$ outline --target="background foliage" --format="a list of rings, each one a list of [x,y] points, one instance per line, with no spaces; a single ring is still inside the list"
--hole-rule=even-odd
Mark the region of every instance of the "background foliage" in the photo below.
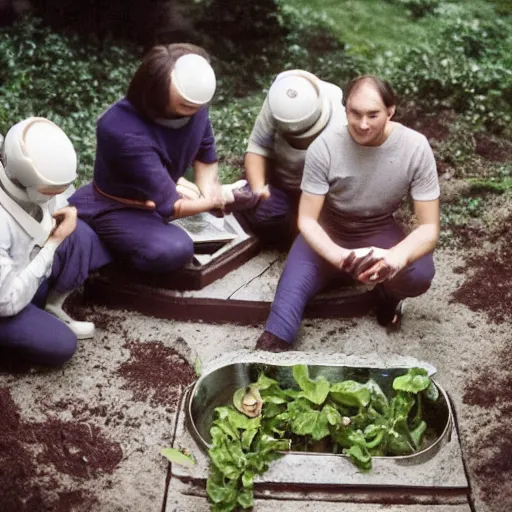
[[[146,27],[144,36],[138,31],[130,31],[130,23],[135,27],[136,0],[131,0],[121,17],[123,30],[119,29],[119,17],[112,14],[115,4],[92,3],[82,0],[67,3],[60,11],[51,3],[41,3],[39,13],[46,21],[33,17],[24,18],[3,29],[0,38],[0,132],[28,115],[45,116],[57,122],[73,140],[80,158],[80,177],[82,181],[90,180],[95,148],[95,123],[99,114],[124,94],[145,45],[158,41],[170,42],[178,37],[204,44],[212,54],[218,79],[218,89],[211,111],[224,178],[231,181],[239,172],[249,133],[269,85],[279,71],[298,67],[307,69],[325,80],[343,85],[353,76],[369,72],[384,76],[392,82],[401,98],[399,114],[437,117],[442,126],[444,113],[449,113],[449,136],[433,135],[433,145],[442,168],[448,167],[461,176],[482,171],[474,165],[475,137],[480,133],[495,134],[503,139],[510,138],[512,115],[512,25],[506,2],[427,0],[264,0],[251,3],[249,9],[234,0],[194,0],[185,6],[174,2],[158,2],[159,21],[149,14],[137,25]],[[81,31],[61,31],[58,12],[62,18],[83,26]],[[155,30],[146,29],[152,19]],[[75,15],[67,12],[75,5]]]

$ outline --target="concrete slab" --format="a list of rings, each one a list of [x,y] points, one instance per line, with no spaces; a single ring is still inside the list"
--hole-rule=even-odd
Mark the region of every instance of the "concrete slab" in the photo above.
[[[306,501],[302,499],[279,499],[262,496],[255,499],[255,512],[294,512],[300,511],[305,512],[381,512],[385,510],[391,512],[471,512],[471,508],[466,504],[453,505],[441,504],[394,504],[390,503],[384,504],[360,503],[361,502],[351,503],[345,502],[341,504],[335,500],[318,502],[313,500]],[[210,507],[204,498],[195,495],[189,494],[190,486],[177,479],[171,479],[169,488],[166,512],[209,512]]]
[[[465,474],[457,431],[453,422],[448,435],[439,446],[439,450],[429,458],[425,456],[416,460],[408,458],[374,457],[372,472],[362,473],[344,456],[309,455],[296,452],[287,454],[273,463],[265,474],[255,479],[255,497],[303,500],[398,504],[404,503],[445,504],[467,505],[469,489]],[[251,353],[238,352],[223,355],[209,363],[205,369],[202,379],[214,374],[234,361],[251,361],[260,364],[271,360],[276,364],[285,363],[289,366],[306,362],[321,364],[328,360],[345,366],[386,368],[401,368],[411,366],[424,366],[432,375],[436,368],[409,357],[388,355],[385,360],[376,353],[363,356],[346,356],[342,354],[327,355],[295,352],[283,354]],[[189,401],[193,395],[191,387],[179,406],[174,443],[174,448],[189,450],[196,457],[196,464],[190,468],[174,464],[170,466],[172,476],[189,485],[182,492],[192,495],[205,496],[205,487],[209,469],[209,462],[203,446],[190,432],[191,418],[186,418]]]

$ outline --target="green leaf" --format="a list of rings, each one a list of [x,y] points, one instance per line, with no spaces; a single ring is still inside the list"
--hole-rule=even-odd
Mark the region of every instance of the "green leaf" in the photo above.
[[[226,480],[221,472],[215,466],[211,466],[209,478],[208,478],[206,487],[208,496],[211,502],[215,504],[220,504],[228,510],[233,510],[236,505],[237,497],[237,480]],[[218,510],[223,510],[219,508]]]
[[[161,455],[165,457],[172,463],[174,463],[188,467],[192,467],[195,463],[195,459],[192,454],[188,455],[179,450],[172,448],[165,448],[161,450]]]
[[[232,426],[229,422],[218,422],[217,424],[218,428],[224,432],[227,436],[234,440],[238,440],[239,438],[238,430]],[[213,434],[212,436],[212,440],[214,438]]]
[[[238,494],[237,502],[242,508],[247,509],[253,507],[254,504],[253,493],[251,489],[245,489]]]
[[[241,442],[242,448],[246,451],[250,451],[250,448],[253,440],[255,436],[258,432],[260,430],[256,429],[248,429],[243,432],[241,438]]]
[[[325,404],[322,410],[322,411],[324,415],[325,415],[327,419],[329,424],[333,426],[341,424],[342,420],[341,414],[339,412],[336,408],[329,404]]]
[[[359,445],[360,444],[356,444],[347,449],[344,450],[344,453],[349,456],[356,466],[358,466],[361,470],[366,471],[371,470],[372,463],[371,456],[367,450]]]
[[[261,373],[257,381],[254,385],[256,387],[261,391],[269,388],[273,386],[275,386],[279,387],[277,381],[273,379],[268,378],[265,374]]]
[[[431,382],[428,372],[422,368],[410,368],[407,374],[395,378],[393,382],[393,389],[413,393],[418,393],[428,388]]]
[[[252,471],[246,470],[242,475],[242,483],[243,487],[248,489],[252,489],[254,485],[254,474]]]
[[[439,397],[439,391],[437,387],[434,382],[431,381],[430,384],[424,392],[424,394],[428,400],[432,401],[436,401]]]
[[[351,407],[366,407],[370,401],[370,391],[366,386],[355,381],[349,380],[337,383],[330,386],[330,394],[333,400],[343,405]]]
[[[271,451],[286,451],[290,449],[290,440],[286,439],[277,439],[267,434],[262,434],[259,440],[259,444],[258,449],[262,454],[267,453]]]
[[[199,357],[197,356],[196,356],[193,367],[194,369],[194,371],[197,377],[200,377],[202,373],[202,363]]]
[[[380,387],[374,379],[369,379],[365,385],[370,390],[371,403],[372,407],[380,412],[384,412],[389,405],[389,401]]]
[[[265,404],[262,411],[263,417],[265,419],[272,418],[278,415],[283,412],[283,408],[281,405],[273,403],[265,403]]]
[[[410,432],[410,436],[417,451],[418,450],[419,450],[421,446],[423,435],[426,431],[427,425],[425,421],[421,421],[421,422],[414,430]]]
[[[307,365],[295,365],[293,368],[293,376],[302,391],[303,396],[312,402],[318,405],[323,404],[329,393],[330,385],[328,381],[322,376],[315,380],[310,379]]]
[[[247,387],[243,387],[236,390],[233,396],[233,404],[238,411],[242,413],[243,413],[243,399],[246,393],[247,389]]]
[[[313,410],[306,412],[298,413],[291,423],[292,432],[298,435],[311,435],[314,440],[319,440],[329,435],[329,432],[327,415],[320,411]]]
[[[217,407],[215,410],[218,416],[218,421],[219,419],[221,423],[226,421],[235,429],[251,429],[259,427],[261,420],[260,416],[253,418],[249,418],[243,414],[235,410],[231,407],[223,406],[225,407]],[[221,424],[219,422],[219,427]]]

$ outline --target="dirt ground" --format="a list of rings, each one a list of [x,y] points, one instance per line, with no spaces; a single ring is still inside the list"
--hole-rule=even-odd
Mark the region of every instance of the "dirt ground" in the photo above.
[[[4,360],[0,377],[0,399],[2,414],[0,437],[0,508],[3,512],[20,511],[160,511],[164,500],[167,466],[159,451],[171,443],[178,395],[195,377],[190,364],[198,353],[203,363],[228,350],[251,349],[260,332],[260,327],[220,326],[159,320],[135,314],[90,307],[83,309],[83,315],[97,322],[98,332],[93,340],[81,343],[73,360],[62,369],[50,370],[13,366]],[[428,361],[438,368],[437,379],[452,396],[457,410],[463,451],[472,487],[472,496],[477,512],[504,512],[512,510],[512,492],[508,483],[512,478],[511,388],[512,384],[510,346],[512,335],[510,251],[512,246],[509,239],[490,243],[475,243],[472,250],[443,249],[436,252],[437,273],[434,284],[427,294],[409,302],[401,332],[388,335],[369,317],[340,320],[308,320],[304,322],[296,349],[304,351],[338,351],[346,354],[372,352],[405,354]],[[194,508],[209,509],[203,499]],[[176,495],[176,510],[183,510]],[[499,252],[493,253],[490,249],[500,246]]]
[[[34,368],[4,359],[0,360],[0,512],[161,512],[166,501],[167,465],[159,451],[172,443],[178,400],[184,388],[196,378],[192,365],[198,355],[203,364],[226,351],[252,349],[263,326],[212,325],[161,320],[132,313],[76,304],[72,307],[74,316],[95,321],[98,330],[95,339],[81,342],[74,358],[64,368],[53,370]],[[471,502],[476,512],[508,512],[512,510],[512,420],[512,357],[510,350],[512,339],[512,212],[509,196],[485,197],[484,212],[474,224],[451,226],[459,242],[436,250],[437,273],[431,289],[421,297],[408,301],[401,332],[388,334],[371,317],[337,320],[305,320],[295,349],[316,352],[403,354],[429,362],[438,368],[436,379],[449,393],[455,403],[463,453],[471,486]],[[256,501],[255,511],[341,510],[340,505]],[[168,497],[167,511],[208,511],[208,504],[203,498],[185,499],[175,487]],[[478,153],[495,161],[510,156],[512,146],[481,137],[476,141]],[[441,173],[443,193],[448,204],[465,191],[461,183]],[[365,510],[421,511],[415,506],[386,505],[366,506]],[[420,127],[440,138],[446,136],[443,126],[434,120]],[[343,510],[361,512],[362,507],[348,504]],[[460,512],[458,507],[446,507],[442,512]]]

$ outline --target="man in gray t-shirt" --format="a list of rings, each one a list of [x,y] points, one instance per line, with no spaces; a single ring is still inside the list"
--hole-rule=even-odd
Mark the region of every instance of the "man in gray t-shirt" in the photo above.
[[[390,85],[373,76],[355,78],[349,85],[345,96],[348,126],[331,125],[313,142],[307,153],[303,179],[298,223],[300,232],[291,250],[277,290],[265,331],[258,341],[257,348],[276,351],[289,349],[296,338],[305,304],[341,272],[348,272],[361,282],[376,285],[379,299],[377,317],[379,324],[393,328],[399,327],[402,313],[403,299],[420,295],[428,289],[434,276],[433,251],[439,238],[439,188],[434,157],[426,137],[391,120],[395,110],[395,95]],[[418,225],[407,237],[392,217],[403,199],[408,196],[412,199]]]
[[[342,104],[342,92],[339,87],[321,80],[312,74],[302,70],[289,70],[278,75],[271,86],[251,133],[245,157],[245,172],[250,188],[260,199],[258,206],[245,214],[250,225],[259,235],[280,238],[288,232],[296,233],[298,203],[301,191],[300,187],[307,149],[323,130],[334,124],[338,126],[346,124],[345,110]]]

